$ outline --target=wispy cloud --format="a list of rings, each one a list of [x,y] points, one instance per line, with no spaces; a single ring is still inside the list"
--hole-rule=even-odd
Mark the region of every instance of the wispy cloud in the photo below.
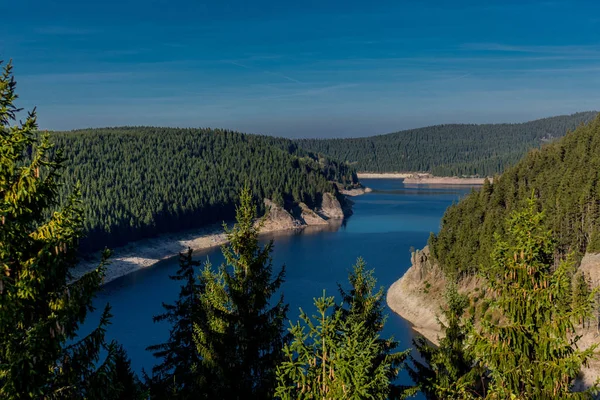
[[[232,61],[225,61],[225,62],[242,68],[249,69],[253,69],[252,67],[242,64],[238,62]]]
[[[269,70],[265,70],[258,68],[246,65],[236,61],[223,61],[225,62],[245,69],[254,70],[258,70],[266,74],[274,75],[294,83],[300,84],[304,84],[303,82],[299,81],[299,80],[289,76],[278,72],[274,72]]]
[[[280,73],[269,71],[264,71],[265,73],[273,75],[278,76],[289,81],[299,84],[303,84],[304,83],[296,79]]]
[[[24,82],[29,83],[72,84],[95,84],[130,80],[136,77],[140,77],[140,73],[124,72],[92,72],[88,73],[75,73],[41,74],[23,75],[19,78]]]
[[[88,28],[84,28],[69,26],[49,25],[51,26],[41,26],[34,29],[35,33],[46,35],[71,36],[82,36],[97,33],[100,31],[94,29]]]
[[[326,93],[334,91],[359,86],[355,83],[346,83],[344,84],[339,84],[320,87],[299,91],[293,92],[277,95],[263,97],[263,99],[271,99],[292,97],[303,96],[312,96]]]
[[[515,45],[496,43],[467,43],[462,46],[462,49],[468,50],[498,52],[524,53],[547,54],[578,55],[600,55],[600,46],[592,45],[580,45],[555,46],[541,45],[535,46]]]

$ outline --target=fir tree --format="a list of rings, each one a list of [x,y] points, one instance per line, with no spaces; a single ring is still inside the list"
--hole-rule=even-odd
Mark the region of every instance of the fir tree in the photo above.
[[[291,325],[289,330],[292,336],[292,342],[284,347],[285,359],[278,367],[276,397],[283,399],[379,399],[404,398],[414,393],[415,389],[397,385],[395,380],[409,352],[393,352],[398,343],[391,339],[381,339],[380,335],[385,323],[386,317],[383,312],[383,288],[375,292],[376,282],[372,270],[365,270],[365,262],[360,258],[349,275],[351,289],[347,291],[338,285],[344,302],[336,305],[333,297],[322,296],[314,301],[318,313],[312,318],[301,309],[299,322]]]
[[[379,362],[381,349],[376,337],[367,334],[365,324],[343,319],[341,309],[334,310],[335,302],[333,297],[326,297],[324,292],[322,297],[315,300],[317,314],[310,318],[302,309],[300,317],[304,325],[299,322],[289,329],[293,339],[284,349],[285,359],[277,369],[277,385],[275,397],[283,400],[360,399],[368,398],[385,400],[388,396],[391,364]]]
[[[409,367],[409,374],[427,399],[466,399],[479,397],[481,390],[478,380],[482,375],[481,369],[476,366],[474,357],[466,347],[466,341],[469,324],[463,320],[468,301],[466,296],[458,293],[456,285],[451,284],[446,288],[445,299],[446,306],[442,308],[442,313],[447,323],[437,320],[445,335],[439,342],[437,347],[433,346],[422,337],[415,339],[414,344],[424,363],[411,356],[412,367]]]
[[[8,399],[69,398],[114,398],[120,389],[114,375],[115,344],[107,344],[103,338],[110,315],[107,305],[98,327],[81,340],[75,342],[78,328],[92,308],[92,300],[102,281],[104,274],[104,263],[75,282],[69,283],[72,279],[70,271],[77,261],[77,246],[83,230],[82,207],[77,189],[62,206],[58,204],[59,175],[63,160],[59,152],[52,157],[52,147],[47,136],[38,137],[35,110],[29,113],[24,122],[10,127],[19,110],[14,106],[16,85],[9,62],[0,78],[0,397]],[[107,350],[106,360],[99,362],[100,353]]]
[[[589,301],[591,291],[590,284],[584,272],[576,273],[573,280],[572,303],[572,308],[581,310],[582,306],[584,311],[577,317],[577,323],[585,327],[585,322],[589,320],[593,306]]]
[[[143,400],[148,398],[148,394],[144,390],[143,386],[139,379],[133,371],[131,367],[131,362],[124,349],[121,345],[117,345],[115,353],[115,362],[114,375],[116,380],[120,385],[120,391],[116,400]]]
[[[225,228],[229,243],[221,248],[226,261],[215,271],[210,264],[206,265],[201,276],[204,287],[200,295],[200,316],[195,324],[195,342],[201,361],[204,380],[205,393],[208,398],[235,399],[263,399],[272,397],[275,384],[275,368],[282,358],[282,350],[285,342],[283,324],[287,310],[282,296],[272,305],[272,299],[284,280],[284,267],[274,278],[271,257],[273,241],[262,247],[258,243],[259,230],[262,222],[255,223],[256,209],[252,201],[250,189],[246,186],[240,195],[240,204],[236,212],[236,223],[232,229]]]
[[[379,355],[374,363],[369,366],[370,370],[375,371],[384,363],[388,372],[389,389],[388,398],[392,399],[403,398],[415,391],[405,386],[396,383],[399,371],[402,369],[410,351],[394,352],[399,343],[392,338],[384,339],[380,337],[387,318],[384,312],[384,288],[382,287],[375,291],[377,281],[374,275],[374,270],[367,270],[365,261],[360,257],[347,277],[351,287],[348,292],[338,283],[339,292],[342,298],[342,306],[335,306],[341,313],[343,320],[347,321],[350,327],[362,323],[365,337],[376,339],[376,343],[379,348]],[[377,393],[371,393],[374,397]]]
[[[534,200],[530,199],[525,209],[513,213],[509,219],[507,241],[500,241],[498,236],[491,267],[485,270],[485,274],[491,293],[491,310],[500,314],[499,322],[482,320],[480,329],[473,330],[473,349],[481,364],[487,368],[491,380],[487,398],[498,399],[509,399],[590,398],[593,388],[581,393],[571,393],[571,387],[582,366],[592,357],[596,346],[581,351],[577,347],[578,337],[573,337],[575,320],[580,316],[589,314],[592,294],[574,309],[571,299],[571,279],[574,268],[571,257],[561,261],[555,266],[554,260],[554,244],[550,232],[545,228],[543,213],[538,212]]]
[[[153,398],[179,398],[184,399],[191,398],[198,389],[198,371],[199,361],[194,342],[194,322],[197,317],[200,287],[193,268],[201,263],[192,260],[192,250],[188,249],[187,253],[180,253],[179,268],[175,276],[170,276],[170,280],[183,281],[177,301],[173,304],[162,304],[166,312],[153,318],[154,322],[168,321],[171,325],[169,340],[165,343],[149,346],[147,350],[153,351],[155,357],[162,359],[161,363],[153,367],[153,376],[149,383]]]

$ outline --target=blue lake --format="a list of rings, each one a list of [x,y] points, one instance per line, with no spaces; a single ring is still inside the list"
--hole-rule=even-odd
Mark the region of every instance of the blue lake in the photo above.
[[[471,187],[443,187],[405,186],[401,180],[385,179],[362,179],[363,184],[375,190],[370,193],[352,198],[355,203],[353,215],[341,224],[323,229],[309,227],[303,231],[278,233],[264,236],[265,240],[274,239],[273,265],[276,272],[283,263],[286,267],[286,280],[282,289],[286,300],[290,305],[289,318],[296,322],[300,306],[312,315],[312,298],[322,295],[324,288],[328,294],[337,295],[337,282],[347,285],[347,274],[358,257],[363,257],[370,268],[374,268],[379,285],[387,288],[410,267],[410,247],[420,248],[425,245],[430,233],[438,231],[441,218],[446,208],[471,191]],[[139,372],[144,368],[149,373],[156,360],[145,348],[150,345],[163,342],[167,339],[169,325],[152,323],[152,317],[162,312],[161,302],[173,302],[178,295],[179,286],[168,278],[177,271],[177,259],[169,259],[159,263],[150,268],[132,273],[106,284],[96,300],[96,307],[100,309],[108,302],[112,305],[113,318],[107,336],[123,344],[132,360],[133,368]],[[392,335],[401,342],[400,348],[409,348],[412,344],[413,332],[408,323],[388,310],[390,314],[385,329],[386,336]],[[203,260],[209,259],[215,266],[222,262],[220,250],[216,248],[194,254],[197,258]],[[96,322],[92,316],[86,322],[87,327]],[[408,380],[406,374],[400,379]]]

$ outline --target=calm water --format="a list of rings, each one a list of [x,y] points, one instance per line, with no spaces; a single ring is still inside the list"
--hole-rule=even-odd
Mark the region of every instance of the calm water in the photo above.
[[[362,182],[375,191],[355,198],[354,214],[342,224],[324,230],[307,229],[299,233],[287,233],[265,236],[276,240],[273,255],[274,268],[286,264],[286,281],[283,286],[284,298],[290,305],[290,319],[297,320],[299,307],[312,311],[312,299],[322,294],[324,288],[328,294],[337,294],[337,281],[346,284],[348,272],[358,257],[363,257],[370,268],[374,268],[379,284],[387,288],[404,273],[410,265],[409,247],[419,248],[425,245],[430,232],[438,230],[441,217],[447,207],[472,189],[461,187],[406,187],[400,180],[366,179]],[[151,317],[162,312],[161,303],[175,301],[180,288],[167,277],[177,271],[177,260],[166,260],[146,270],[141,270],[108,283],[96,300],[96,306],[101,309],[107,301],[111,304],[113,316],[108,332],[109,339],[117,339],[127,349],[135,370],[140,371],[144,367],[149,373],[156,359],[144,349],[149,345],[164,342],[168,336],[168,324],[154,324]],[[392,335],[401,342],[402,349],[410,347],[413,334],[408,323],[388,310],[390,314],[385,330],[387,335]],[[204,260],[209,258],[213,265],[221,264],[222,258],[218,248],[196,253],[197,258]],[[93,318],[88,318],[88,324],[95,323]]]

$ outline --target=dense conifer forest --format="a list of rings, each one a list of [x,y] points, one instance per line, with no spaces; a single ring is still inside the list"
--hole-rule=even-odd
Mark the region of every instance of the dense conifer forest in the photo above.
[[[453,124],[433,126],[370,137],[347,139],[302,139],[297,141],[300,147],[313,152],[326,155],[337,160],[349,162],[356,167],[359,172],[398,172],[407,171],[429,172],[438,176],[490,176],[502,172],[508,167],[516,163],[531,149],[565,135],[568,130],[572,130],[594,118],[597,112],[582,112],[574,114],[541,119],[524,123],[506,124]]]
[[[429,243],[433,254],[447,274],[460,274],[474,272],[487,263],[495,241],[495,234],[504,235],[504,226],[502,222],[511,212],[523,206],[524,201],[533,195],[546,216],[546,223],[556,241],[558,253],[563,255],[571,251],[579,253],[600,251],[600,150],[600,117],[596,117],[592,122],[575,130],[556,142],[531,151],[516,165],[494,179],[493,183],[486,182],[481,190],[472,193],[458,203],[448,208],[443,218],[440,232],[430,237]]]
[[[323,192],[337,192],[336,182],[345,187],[354,185],[358,182],[353,168],[303,150],[290,140],[245,134],[225,130],[136,127],[120,128],[92,129],[67,132],[53,132],[50,137],[58,149],[63,149],[67,167],[61,192],[63,198],[72,191],[77,181],[82,182],[82,199],[84,203],[86,236],[81,243],[81,250],[88,251],[123,245],[128,242],[168,232],[200,227],[206,224],[231,220],[234,216],[236,199],[242,185],[247,181],[260,205],[263,198],[269,198],[283,206],[302,201],[310,206],[318,205]]]

